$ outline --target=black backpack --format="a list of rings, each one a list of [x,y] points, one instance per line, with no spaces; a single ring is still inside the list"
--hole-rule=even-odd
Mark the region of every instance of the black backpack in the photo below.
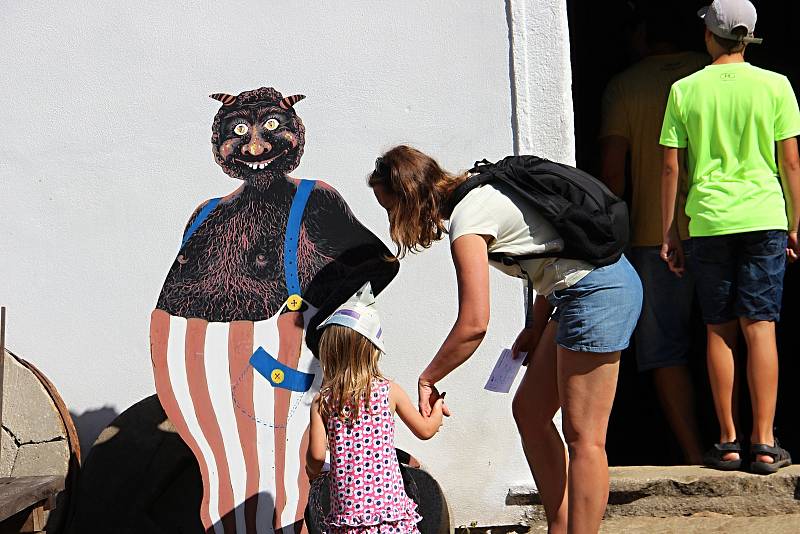
[[[628,211],[625,202],[616,196],[599,180],[576,168],[530,155],[507,156],[495,164],[485,160],[476,163],[470,172],[476,173],[455,189],[450,197],[447,208],[450,214],[456,205],[471,190],[485,183],[498,182],[507,185],[522,196],[530,206],[551,223],[564,242],[563,250],[542,253],[510,256],[496,253],[490,254],[490,259],[507,263],[527,259],[554,257],[584,260],[597,266],[611,265],[620,258],[629,241],[629,228]]]

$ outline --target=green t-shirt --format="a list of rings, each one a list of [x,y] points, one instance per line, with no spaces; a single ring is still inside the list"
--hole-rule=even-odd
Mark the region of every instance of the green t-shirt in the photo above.
[[[711,236],[760,230],[787,229],[786,209],[775,156],[775,142],[800,135],[800,112],[796,98],[787,77],[744,63],[710,65],[672,85],[660,137],[660,144],[668,147],[687,148],[687,162],[690,185],[685,211],[690,218],[689,230],[691,236]]]

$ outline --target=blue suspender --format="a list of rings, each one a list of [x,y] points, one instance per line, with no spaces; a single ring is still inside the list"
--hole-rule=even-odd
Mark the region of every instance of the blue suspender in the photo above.
[[[183,249],[183,248],[191,237],[217,205],[221,198],[213,198],[207,202],[205,206],[201,210],[189,228],[185,232],[180,248]]]
[[[299,280],[297,264],[297,252],[301,226],[306,204],[315,185],[315,180],[300,180],[290,210],[285,234],[284,251],[284,268],[287,293],[289,297],[287,304],[292,311],[296,311],[300,308],[302,293]]]

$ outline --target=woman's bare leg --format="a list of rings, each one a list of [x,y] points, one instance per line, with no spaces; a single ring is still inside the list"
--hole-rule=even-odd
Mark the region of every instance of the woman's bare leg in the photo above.
[[[552,420],[559,407],[559,399],[557,381],[556,352],[555,336],[558,323],[551,321],[545,329],[534,353],[530,358],[527,370],[514,398],[512,406],[514,416],[522,441],[526,457],[541,497],[548,523],[548,533],[553,534],[565,534],[567,530],[567,463],[565,447]]]
[[[616,390],[619,367],[620,352],[604,353],[585,353],[569,350],[559,346],[557,352],[558,389],[561,401],[564,434],[569,450],[568,489],[568,534],[597,534],[607,503],[609,488],[608,466],[605,445],[608,422]]]

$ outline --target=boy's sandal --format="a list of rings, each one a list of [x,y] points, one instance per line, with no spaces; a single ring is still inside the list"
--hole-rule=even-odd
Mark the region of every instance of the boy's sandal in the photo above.
[[[777,438],[773,447],[766,444],[752,444],[750,450],[753,460],[750,465],[750,469],[752,473],[763,474],[771,474],[776,472],[781,468],[792,464],[791,457],[788,451],[780,447]],[[771,463],[758,461],[756,459],[758,455],[769,456],[774,460]]]
[[[736,470],[740,469],[742,464],[741,455],[741,447],[737,440],[733,442],[717,443],[703,455],[704,465],[720,470]],[[732,460],[726,460],[722,458],[729,453],[735,453],[739,454],[739,458]]]

